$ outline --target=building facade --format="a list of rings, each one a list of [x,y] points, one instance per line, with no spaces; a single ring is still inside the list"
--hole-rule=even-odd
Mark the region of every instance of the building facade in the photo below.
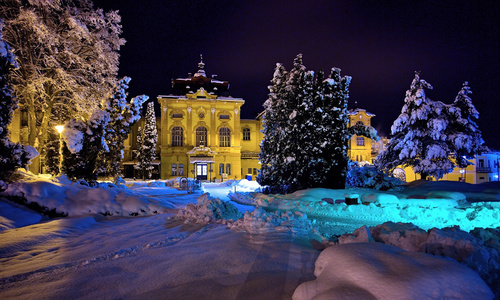
[[[160,170],[161,178],[189,177],[204,180],[219,180],[248,178],[254,180],[259,168],[258,155],[262,138],[261,128],[262,123],[259,119],[253,120],[245,120],[240,118],[242,106],[246,103],[243,99],[230,97],[228,91],[229,85],[227,81],[218,80],[215,76],[207,77],[204,68],[204,63],[200,62],[196,73],[185,78],[178,78],[172,81],[172,95],[160,95],[157,99],[161,109],[159,145],[161,166]]]

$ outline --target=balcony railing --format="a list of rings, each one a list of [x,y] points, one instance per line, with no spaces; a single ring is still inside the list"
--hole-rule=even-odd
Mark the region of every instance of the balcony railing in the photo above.
[[[476,172],[479,173],[491,173],[493,172],[491,167],[476,167]]]

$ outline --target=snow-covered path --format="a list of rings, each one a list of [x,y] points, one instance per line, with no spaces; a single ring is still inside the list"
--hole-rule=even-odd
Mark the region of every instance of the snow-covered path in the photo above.
[[[220,225],[184,225],[177,221],[167,220],[167,214],[147,217],[118,219],[96,223],[92,217],[56,220],[4,232],[0,241],[0,299],[94,298],[105,299],[128,298],[197,299],[263,299],[290,298],[294,290],[300,283],[313,279],[313,267],[319,252],[310,246],[293,241],[289,233],[277,233],[252,236],[246,233],[235,233]]]

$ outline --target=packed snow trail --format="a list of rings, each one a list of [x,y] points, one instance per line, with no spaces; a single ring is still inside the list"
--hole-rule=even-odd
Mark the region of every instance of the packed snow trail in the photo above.
[[[221,299],[290,298],[295,288],[301,283],[313,279],[314,262],[320,252],[311,247],[294,241],[289,233],[276,233],[253,236],[246,233],[231,231],[220,225],[185,225],[180,221],[168,221],[165,214],[140,218],[123,218],[97,222],[92,218],[62,219],[6,231],[0,234],[0,255],[2,268],[0,272],[0,299],[90,298],[109,299],[123,298],[210,299]]]

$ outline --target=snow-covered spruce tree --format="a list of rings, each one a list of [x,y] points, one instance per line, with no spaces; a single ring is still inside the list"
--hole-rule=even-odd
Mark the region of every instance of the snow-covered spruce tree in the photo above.
[[[43,146],[48,136],[48,131],[54,125],[76,117],[87,119],[100,103],[94,99],[104,99],[105,95],[109,94],[116,80],[118,69],[119,49],[126,41],[120,37],[122,31],[120,23],[121,21],[117,11],[104,13],[102,9],[94,9],[91,0],[40,1],[10,0],[0,4],[0,14],[6,21],[5,39],[14,50],[18,57],[19,69],[14,72],[10,81],[21,106],[28,114],[28,144],[39,148]]]
[[[447,130],[448,137],[453,146],[454,151],[453,155],[456,165],[460,168],[464,168],[471,164],[468,160],[473,158],[477,155],[486,150],[486,149],[483,145],[484,141],[477,124],[479,113],[474,106],[470,97],[472,93],[468,84],[466,81],[457,95],[453,104],[449,106],[449,111],[453,118],[452,118]]]
[[[349,137],[347,131],[347,110],[348,88],[351,77],[340,77],[340,69],[334,68],[329,79],[323,80],[323,72],[319,72],[315,81],[313,72],[307,72],[302,63],[302,56],[298,55],[294,62],[294,67],[288,74],[281,64],[277,64],[270,89],[270,96],[264,105],[265,109],[263,116],[264,122],[264,138],[261,144],[261,171],[257,179],[261,185],[269,186],[267,192],[277,192],[284,193],[311,187],[325,187],[344,188],[347,165],[347,144]]]
[[[157,133],[156,120],[154,108],[154,102],[148,103],[145,121],[144,133],[141,137],[142,140],[139,146],[139,133],[138,136],[138,147],[139,154],[138,159],[138,163],[134,168],[141,170],[142,179],[151,178],[152,174],[152,170],[154,169],[153,162],[156,157],[156,146],[158,137]]]
[[[264,137],[260,146],[259,159],[261,163],[261,169],[257,177],[258,184],[275,187],[279,182],[279,173],[283,159],[279,151],[279,147],[282,129],[281,127],[283,116],[280,112],[282,99],[286,83],[287,72],[281,63],[277,63],[272,80],[272,84],[269,88],[270,92],[269,97],[263,104],[265,110],[262,116],[263,120],[263,133]]]
[[[376,165],[383,170],[390,173],[398,166],[411,166],[424,180],[428,176],[433,176],[439,179],[445,174],[451,172],[454,167],[453,163],[450,158],[453,148],[447,136],[446,131],[452,117],[447,106],[441,102],[437,101],[433,101],[426,96],[425,89],[432,89],[431,85],[421,78],[419,72],[415,72],[415,76],[411,84],[410,89],[406,91],[405,103],[399,116],[394,122],[391,128],[391,138],[386,150],[377,157]]]
[[[63,134],[64,141],[63,152],[62,172],[67,175],[69,179],[76,180],[83,179],[92,185],[96,182],[98,174],[97,170],[98,166],[98,156],[104,152],[109,151],[105,139],[105,135],[106,129],[110,120],[108,113],[98,109],[92,115],[87,123],[80,120],[73,119],[67,122]]]
[[[116,182],[120,181],[121,167],[121,163],[123,156],[124,142],[131,130],[131,126],[140,119],[140,115],[143,103],[148,100],[148,96],[143,95],[135,97],[128,102],[126,99],[127,95],[126,90],[131,79],[129,77],[125,77],[118,82],[112,96],[107,99],[104,110],[109,114],[110,120],[106,130],[105,140],[110,151],[103,152],[99,160],[100,165],[99,169],[101,173],[99,175],[113,178]]]
[[[321,125],[323,133],[323,138],[319,146],[322,147],[322,154],[320,158],[321,169],[324,175],[321,186],[330,188],[339,189],[345,188],[348,164],[348,143],[350,135],[347,129],[349,119],[348,112],[349,84],[350,86],[351,76],[341,76],[339,68],[332,68],[331,73],[327,79],[323,81],[322,86],[323,101],[322,104],[323,117],[321,120]]]
[[[0,18],[0,192],[6,188],[6,182],[17,168],[26,167],[29,161],[33,156],[27,147],[11,142],[8,136],[9,133],[7,127],[12,120],[14,110],[17,108],[17,102],[13,95],[13,91],[9,83],[10,76],[17,66],[15,56],[11,51],[9,46],[3,39],[3,22]]]
[[[137,158],[138,162],[140,161],[141,157],[141,152],[143,141],[143,136],[142,138],[143,132],[142,128],[140,125],[138,128],[137,135],[137,139],[136,144],[137,150],[134,150],[133,153],[134,157]],[[142,168],[137,164],[138,165],[134,165],[134,169],[138,170],[137,171],[136,175],[140,178],[145,178]]]
[[[59,175],[60,157],[61,157],[60,150],[60,143],[59,134],[56,138],[55,134],[49,134],[49,139],[49,140],[44,147],[45,159],[44,167],[45,172],[54,176]],[[50,138],[52,136],[55,136],[52,138]]]

